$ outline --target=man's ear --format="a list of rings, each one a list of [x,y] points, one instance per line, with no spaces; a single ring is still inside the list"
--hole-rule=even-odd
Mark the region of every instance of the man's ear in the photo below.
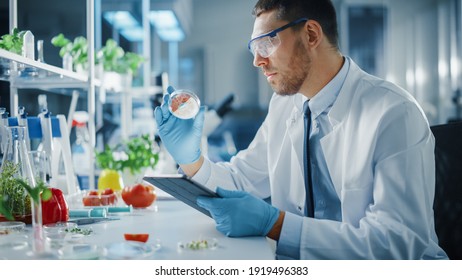
[[[322,28],[320,24],[316,21],[312,20],[308,20],[303,27],[303,30],[305,38],[307,38],[307,42],[310,47],[314,47],[316,48],[321,42],[324,36]]]

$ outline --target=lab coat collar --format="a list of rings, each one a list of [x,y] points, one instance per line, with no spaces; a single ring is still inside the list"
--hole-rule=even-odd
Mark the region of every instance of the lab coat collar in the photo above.
[[[352,94],[354,93],[360,79],[358,75],[363,72],[355,62],[349,57],[344,57],[349,60],[350,68],[346,77],[345,81],[343,85],[340,89],[337,99],[334,103],[328,115],[331,124],[335,130],[335,126],[341,123],[344,118],[350,107],[351,102],[353,98]],[[348,92],[344,91],[344,88],[349,89]]]
[[[309,101],[309,107],[311,111],[311,118],[314,120],[320,115],[324,112],[328,112],[330,107],[334,104],[345,80],[349,70],[350,62],[347,58],[343,64],[343,65],[337,75]]]

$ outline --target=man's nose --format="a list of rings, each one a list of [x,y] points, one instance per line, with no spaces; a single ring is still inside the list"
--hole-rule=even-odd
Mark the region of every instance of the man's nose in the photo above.
[[[255,67],[259,67],[263,66],[267,64],[267,58],[262,57],[257,50],[256,52],[255,50],[254,61],[253,59],[253,64]]]

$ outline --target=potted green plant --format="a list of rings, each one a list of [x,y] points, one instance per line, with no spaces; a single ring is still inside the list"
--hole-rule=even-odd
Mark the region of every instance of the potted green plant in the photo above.
[[[20,55],[22,55],[23,41],[23,36],[26,31],[21,31],[20,32],[18,28],[14,28],[10,34],[5,34],[0,37],[0,48],[13,53]],[[0,58],[0,76],[10,76],[10,62],[8,59]]]
[[[88,50],[87,39],[81,35],[77,37],[72,41],[67,38],[61,33],[60,34],[52,38],[51,42],[53,46],[60,48],[59,54],[63,59],[63,65],[65,59],[66,61],[66,56],[70,56],[72,59],[73,70],[77,72],[84,73],[88,70]]]
[[[22,54],[23,40],[23,35],[24,35],[26,31],[19,31],[19,29],[18,28],[14,28],[11,33],[12,34],[6,34],[1,36],[0,41],[0,48],[14,53],[20,55]]]
[[[131,86],[133,76],[136,75],[141,64],[145,62],[145,58],[133,52],[126,52],[118,45],[116,41],[112,39],[108,39],[105,44],[97,54],[97,59],[103,66],[104,71],[103,78],[103,83],[105,87],[111,90],[118,91]]]
[[[146,168],[154,168],[158,161],[159,157],[153,140],[147,135],[144,135],[132,138],[119,144],[111,148],[107,144],[102,152],[96,152],[96,160],[99,167],[103,169],[98,180],[98,189],[103,190],[108,187],[111,187],[107,184],[115,184],[116,179],[114,173],[115,172],[122,174],[123,184],[125,186],[133,185],[139,181],[142,177]]]

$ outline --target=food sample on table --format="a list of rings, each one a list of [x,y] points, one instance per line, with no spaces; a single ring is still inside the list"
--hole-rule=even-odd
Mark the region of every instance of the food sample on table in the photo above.
[[[178,249],[181,250],[186,250],[184,249],[192,250],[196,250],[211,249],[215,249],[218,247],[218,243],[217,239],[213,238],[209,239],[205,238],[197,240],[193,240],[189,242],[178,242]]]
[[[101,194],[96,191],[90,191],[86,194],[83,196],[82,201],[84,206],[99,206],[116,205],[118,200],[117,198],[117,194],[112,189],[108,188],[106,188]]]
[[[130,234],[126,233],[125,235],[124,233],[124,239],[128,241],[136,241],[145,243],[147,242],[149,238],[149,234]]]

